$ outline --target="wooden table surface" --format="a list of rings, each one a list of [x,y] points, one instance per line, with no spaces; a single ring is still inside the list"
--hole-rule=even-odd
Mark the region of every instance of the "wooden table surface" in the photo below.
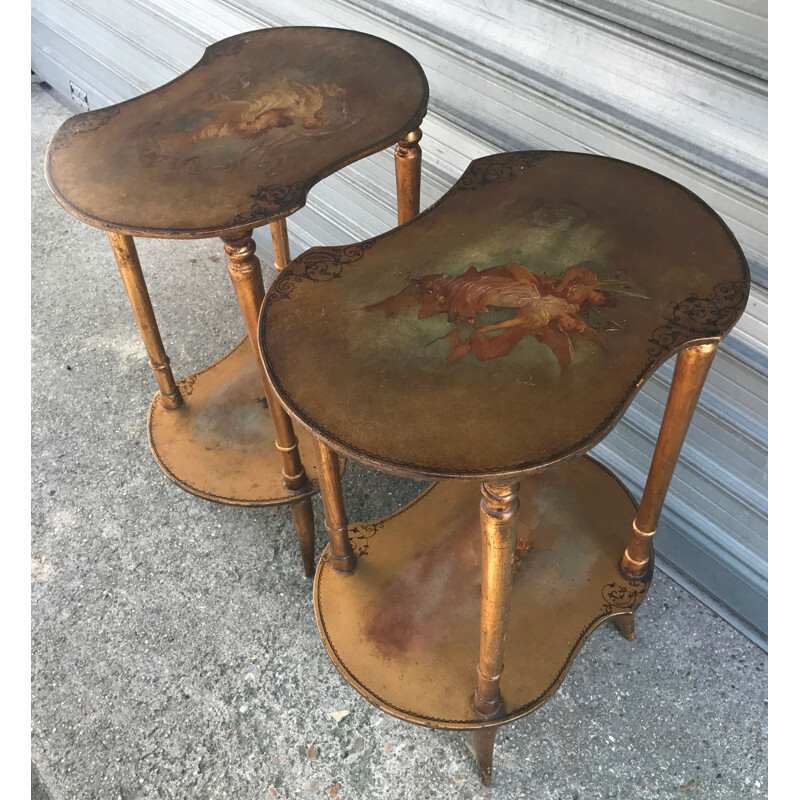
[[[309,27],[289,27],[255,31],[231,37],[209,47],[199,63],[169,83],[133,100],[75,116],[63,124],[52,140],[46,159],[46,179],[59,202],[76,217],[93,226],[133,235],[175,238],[218,235],[247,229],[280,219],[303,206],[309,189],[321,179],[348,164],[392,144],[419,125],[427,109],[428,85],[418,61],[397,46],[374,36],[346,30]]]
[[[638,166],[599,156],[544,151],[502,154],[474,161],[444,199],[409,223],[380,237],[344,247],[310,249],[285,268],[268,293],[261,316],[260,343],[270,380],[287,409],[332,448],[375,467],[410,476],[489,479],[532,472],[585,451],[599,442],[617,421],[641,384],[666,358],[688,344],[715,341],[731,329],[745,308],[750,277],[744,256],[728,228],[704,202],[678,184]]]

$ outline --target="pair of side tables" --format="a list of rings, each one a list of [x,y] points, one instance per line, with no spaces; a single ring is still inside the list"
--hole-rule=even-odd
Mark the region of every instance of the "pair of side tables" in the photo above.
[[[555,692],[589,633],[611,618],[629,640],[634,637],[634,612],[647,593],[653,570],[652,537],[680,450],[718,343],[743,313],[749,290],[749,270],[740,248],[722,220],[694,194],[654,172],[606,157],[545,151],[505,153],[474,161],[443,199],[419,215],[420,125],[427,109],[428,85],[419,63],[394,45],[363,33],[321,28],[277,28],[235,36],[209,47],[199,63],[171,83],[134,100],[71,118],[56,133],[47,155],[47,179],[58,201],[79,219],[107,231],[159,386],[149,412],[149,441],[159,467],[184,489],[217,502],[253,506],[290,505],[307,576],[313,573],[314,525],[310,496],[321,489],[329,542],[315,572],[314,605],[322,640],[341,674],[367,699],[394,716],[429,727],[472,730],[481,779],[490,784],[496,729],[538,708]],[[247,334],[233,350],[206,369],[176,382],[165,354],[132,237],[221,237]],[[399,227],[376,238],[343,247],[315,247],[290,262],[285,219],[304,204],[309,189],[328,174],[395,142]],[[675,352],[677,363],[658,441],[640,506],[617,478],[585,453],[611,431],[644,381]],[[394,474],[437,481],[410,504],[382,520],[349,524],[340,490],[344,456]],[[279,275],[266,293],[251,230],[270,223]]]

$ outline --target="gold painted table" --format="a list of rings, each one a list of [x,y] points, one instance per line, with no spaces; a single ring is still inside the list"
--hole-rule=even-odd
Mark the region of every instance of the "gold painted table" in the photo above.
[[[302,207],[312,186],[336,170],[399,141],[395,153],[400,224],[419,212],[420,153],[418,127],[427,110],[428,86],[419,62],[395,45],[370,35],[338,29],[298,27],[252,31],[210,45],[197,65],[166,85],[130,101],[72,117],[55,134],[46,157],[46,180],[59,203],[80,220],[107,231],[159,388],[149,410],[148,437],[156,461],[169,478],[192,494],[222,503],[247,506],[291,505],[307,576],[313,573],[314,526],[310,495],[318,490],[314,466],[308,478],[302,460],[292,424],[265,382],[255,346],[257,318],[265,290],[252,236],[253,228],[270,223],[278,271],[290,260],[285,218]],[[247,334],[230,352],[205,369],[176,382],[163,345],[132,236],[167,238],[221,237]]]
[[[367,699],[392,715],[433,728],[472,729],[483,783],[490,783],[496,727],[533,711],[555,692],[588,635],[604,620],[614,619],[627,639],[634,636],[633,613],[647,593],[653,570],[652,536],[682,444],[719,340],[733,327],[745,307],[750,285],[747,263],[730,230],[704,202],[679,185],[642,167],[599,156],[553,152],[519,152],[477,159],[440,202],[399,229],[348,247],[312,248],[288,265],[269,289],[260,316],[259,341],[266,372],[280,403],[316,438],[329,544],[317,568],[314,591],[317,622],[328,653],[345,678]],[[640,507],[616,476],[585,453],[609,433],[645,380],[675,352],[677,361],[666,410]],[[339,454],[388,472],[438,481],[406,507],[382,519],[348,526],[341,494]]]

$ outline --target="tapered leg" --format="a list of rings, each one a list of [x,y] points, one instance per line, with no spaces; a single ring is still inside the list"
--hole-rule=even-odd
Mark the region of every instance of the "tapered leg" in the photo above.
[[[716,342],[690,347],[678,353],[676,365],[663,419],[639,510],[633,524],[633,534],[621,560],[620,568],[627,577],[633,580],[643,577],[651,567],[653,554],[652,539],[656,532],[658,520],[680,452],[705,380],[717,349]]]
[[[635,638],[635,627],[634,614],[630,613],[616,616],[612,618],[614,623],[624,638],[632,642]]]
[[[298,502],[292,503],[290,507],[298,538],[303,568],[305,577],[313,577],[314,571],[315,527],[313,510],[310,498],[306,498]]]
[[[270,224],[271,235],[273,243],[275,258],[274,266],[279,273],[291,260],[289,245],[286,219],[282,218],[276,222]]]
[[[476,758],[481,780],[484,786],[490,786],[492,778],[493,758],[493,749],[498,727],[495,726],[490,728],[485,728],[474,731],[474,745]]]
[[[493,484],[483,482],[480,512],[482,551],[480,643],[477,684],[473,698],[473,711],[478,720],[493,720],[505,713],[499,684],[503,668],[503,658],[510,606],[510,596],[513,574],[513,558],[517,544],[516,521],[519,509],[518,483]],[[475,746],[482,782],[487,786],[491,783],[494,736],[484,729],[475,732]]]
[[[301,460],[291,420],[272,392],[259,354],[257,333],[259,312],[264,296],[264,288],[260,262],[255,255],[255,246],[250,231],[235,237],[223,237],[230,275],[245,323],[249,339],[259,370],[266,399],[276,436],[276,447],[281,452],[284,484],[287,489],[298,491],[305,489],[308,479]],[[303,498],[292,505],[292,512],[303,557],[305,574],[310,577],[313,573],[313,547],[314,533],[313,512],[310,498]],[[311,551],[311,564],[306,555]]]
[[[403,224],[419,214],[420,206],[421,163],[422,152],[418,143],[422,137],[422,132],[418,129],[412,131],[402,138],[395,149],[395,161],[397,192],[398,224]]]
[[[175,382],[161,338],[133,238],[127,235],[111,232],[107,232],[123,282],[149,357],[149,364],[153,371],[159,388],[160,400],[163,407],[170,410],[179,408],[183,402],[180,392]]]
[[[352,572],[356,566],[356,558],[347,533],[348,523],[344,507],[341,482],[341,473],[338,455],[315,437],[315,445],[320,484],[325,516],[326,527],[330,543],[330,553],[333,571],[344,573]]]

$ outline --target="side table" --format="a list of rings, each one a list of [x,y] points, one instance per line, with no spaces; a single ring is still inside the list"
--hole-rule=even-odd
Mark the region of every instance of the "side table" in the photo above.
[[[719,340],[732,328],[745,308],[749,290],[748,265],[730,230],[704,202],[679,185],[646,169],[610,158],[559,152],[519,152],[478,159],[438,203],[400,229],[348,247],[312,248],[290,264],[270,288],[261,311],[259,341],[266,372],[280,402],[316,439],[329,543],[317,569],[313,594],[319,630],[332,661],[359,693],[391,715],[432,728],[473,730],[481,780],[489,785],[496,728],[538,708],[556,691],[586,638],[603,621],[613,619],[628,639],[634,638],[634,612],[647,593],[653,569],[652,537],[682,444]],[[666,359],[677,352],[677,365],[641,506],[612,473],[584,453],[607,436],[641,386]],[[340,454],[390,473],[437,481],[408,506],[382,519],[349,526],[343,505],[338,464]]]
[[[420,124],[427,110],[428,86],[417,60],[391,43],[366,34],[337,29],[302,27],[261,30],[234,36],[210,46],[196,65],[164,86],[132,100],[70,118],[54,135],[46,157],[46,177],[57,202],[79,219],[107,232],[159,387],[148,416],[148,439],[157,463],[171,480],[195,495],[222,503],[252,507],[290,503],[307,576],[313,574],[314,526],[310,495],[318,490],[314,466],[307,477],[299,446],[290,420],[268,388],[255,347],[257,319],[265,289],[252,235],[253,228],[270,223],[278,271],[290,260],[285,218],[304,206],[308,192],[320,179],[397,141],[395,157],[400,224],[419,212]],[[203,370],[176,382],[166,355],[134,243],[134,236],[165,238],[221,237],[247,334],[230,352]]]

